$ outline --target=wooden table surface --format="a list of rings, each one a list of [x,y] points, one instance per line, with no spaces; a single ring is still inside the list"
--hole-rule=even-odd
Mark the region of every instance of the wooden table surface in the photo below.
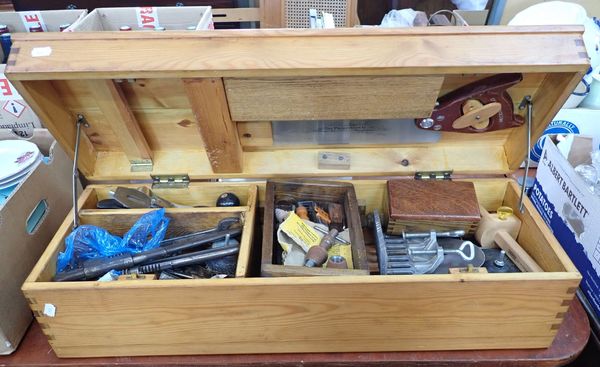
[[[36,321],[32,324],[18,350],[10,356],[0,356],[0,366],[136,366],[260,366],[270,365],[283,366],[320,366],[327,365],[344,366],[448,366],[522,366],[526,367],[549,366],[562,366],[574,360],[584,348],[590,335],[589,319],[577,297],[573,302],[551,347],[546,349],[488,351],[407,352],[359,353],[245,355],[179,356],[157,357],[128,357],[73,359],[61,359],[56,357]],[[150,336],[139,335],[143,338]],[[135,337],[134,331],[131,337]]]

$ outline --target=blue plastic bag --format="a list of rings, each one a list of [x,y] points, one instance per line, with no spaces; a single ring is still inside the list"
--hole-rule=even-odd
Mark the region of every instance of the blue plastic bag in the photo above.
[[[143,215],[122,238],[111,234],[106,229],[91,225],[82,225],[73,230],[65,240],[65,251],[59,253],[57,261],[57,272],[61,272],[67,269],[77,268],[80,262],[93,258],[106,257],[127,253],[137,253],[158,247],[165,236],[170,219],[165,216],[165,208],[149,212]]]

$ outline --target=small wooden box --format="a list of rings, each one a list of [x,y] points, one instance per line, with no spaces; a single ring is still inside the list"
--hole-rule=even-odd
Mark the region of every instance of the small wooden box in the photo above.
[[[261,274],[265,276],[300,276],[323,275],[369,275],[369,270],[366,251],[363,236],[357,200],[353,185],[348,183],[320,181],[268,181],[266,187],[266,194],[264,216]],[[354,268],[345,270],[337,269],[311,268],[296,266],[285,266],[277,263],[275,259],[280,258],[281,248],[277,243],[275,236],[275,203],[284,198],[296,201],[301,200],[308,200],[330,202],[343,205],[345,217],[350,229],[350,238]]]
[[[350,180],[365,211],[384,210],[387,194],[385,177],[410,179],[419,171],[450,171],[474,184],[479,204],[491,211],[502,205],[510,206],[523,222],[517,240],[545,271],[534,273],[494,274],[435,274],[400,276],[238,277],[234,279],[213,279],[119,282],[51,282],[56,257],[72,221],[69,215],[22,287],[54,351],[61,357],[152,355],[335,352],[535,348],[550,346],[582,278],[527,198],[523,213],[518,211],[518,186],[504,176],[519,168],[527,152],[527,126],[479,134],[440,133],[439,141],[422,144],[317,146],[283,146],[273,144],[270,120],[396,119],[400,125],[415,122],[403,120],[429,116],[438,97],[474,81],[499,73],[523,73],[523,81],[508,90],[516,109],[524,96],[533,96],[532,140],[536,141],[589,68],[581,27],[530,27],[423,27],[416,29],[257,30],[210,32],[119,32],[16,35],[6,74],[67,152],[73,154],[76,114],[84,114],[90,123],[83,131],[78,164],[86,178],[100,185],[86,190],[78,205],[98,199],[119,181],[150,180],[151,176],[187,174],[191,180],[230,178],[257,179],[326,177]],[[213,223],[221,215],[237,213],[245,219],[243,246],[250,243],[255,204],[253,186],[259,187],[258,204],[265,206],[265,184],[259,181],[234,184],[192,182],[189,187],[163,193],[166,199],[192,204],[199,198],[210,205],[219,192],[245,188],[247,194],[240,208],[196,208],[171,211],[196,223]],[[318,153],[324,150],[349,154],[351,164],[348,170],[318,169]],[[108,216],[86,207],[81,216],[96,221]],[[256,240],[248,255],[259,255]],[[45,314],[46,304],[55,306],[55,313]],[[132,220],[133,215],[116,213],[121,218]],[[151,337],[131,337],[133,331]]]
[[[474,234],[481,216],[474,186],[472,182],[461,182],[446,180],[406,180],[398,179],[388,181],[388,201],[387,210],[388,218],[387,233],[394,235],[400,235],[403,231],[412,232],[427,232],[431,230],[445,231],[450,230],[463,230],[468,234]]]

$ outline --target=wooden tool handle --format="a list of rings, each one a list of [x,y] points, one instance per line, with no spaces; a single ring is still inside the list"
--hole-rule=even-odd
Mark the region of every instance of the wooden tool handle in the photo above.
[[[522,272],[543,272],[543,270],[527,252],[505,231],[499,231],[494,235],[494,240],[502,250],[504,250],[508,256]]]
[[[502,108],[501,104],[497,102],[493,102],[482,106],[479,108],[475,108],[457,119],[453,122],[452,127],[455,129],[462,129],[471,126],[475,127],[484,128],[489,125],[489,119],[500,112]],[[487,120],[487,123],[482,126],[476,126],[482,122]]]

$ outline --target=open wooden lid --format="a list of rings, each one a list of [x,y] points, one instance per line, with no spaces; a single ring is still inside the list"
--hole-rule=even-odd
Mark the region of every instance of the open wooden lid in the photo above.
[[[526,126],[481,133],[442,132],[439,141],[419,144],[409,143],[322,145],[279,145],[274,142],[271,121],[310,120],[411,119],[397,123],[414,125],[414,119],[430,117],[438,98],[464,85],[496,74],[521,73],[524,79],[508,89],[516,113],[525,114],[517,108],[524,96],[531,95],[534,107],[532,133],[534,143],[590,67],[582,38],[583,27],[432,27],[407,29],[255,30],[175,32],[42,33],[16,36],[5,73],[67,152],[74,153],[77,114],[84,115],[90,126],[83,128],[78,167],[90,181],[149,179],[151,175],[188,175],[192,179],[227,177],[253,178],[327,176],[369,176],[412,175],[418,171],[453,170],[455,174],[504,174],[517,169],[526,155]],[[349,160],[339,168],[318,164],[322,152],[344,153]],[[419,133],[441,134],[430,130]]]

